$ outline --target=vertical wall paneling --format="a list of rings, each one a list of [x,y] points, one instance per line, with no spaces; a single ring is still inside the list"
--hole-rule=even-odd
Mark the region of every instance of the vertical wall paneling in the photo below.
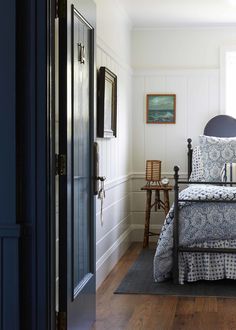
[[[133,173],[144,172],[145,164],[146,159],[162,159],[162,172],[165,174],[171,174],[177,161],[181,168],[181,172],[186,173],[186,159],[185,146],[187,137],[191,137],[196,145],[198,136],[202,134],[205,123],[213,116],[219,114],[219,73],[217,69],[213,70],[161,70],[153,72],[149,71],[143,72],[136,71],[133,80],[133,112],[135,115],[133,119]],[[146,106],[146,93],[172,93],[176,94],[176,124],[171,124],[167,125],[161,124],[145,124]]]
[[[133,121],[132,119],[133,127],[132,152],[132,167],[138,172],[143,172],[143,161],[145,158],[145,114],[144,110],[145,106],[145,98],[143,94],[145,81],[144,77],[136,77],[133,80]]]
[[[128,247],[130,243],[130,221],[131,217],[130,208],[130,193],[129,184],[132,156],[131,150],[132,132],[131,123],[132,115],[131,100],[132,96],[131,87],[132,78],[131,74],[131,70],[128,64],[121,63],[119,59],[119,55],[115,54],[102,40],[98,38],[97,47],[97,67],[105,66],[117,75],[117,138],[107,139],[97,138],[100,152],[99,170],[99,174],[107,178],[105,184],[106,196],[103,207],[103,225],[101,222],[101,202],[97,198],[96,205],[96,244],[97,276],[97,285],[98,287],[118,260]]]
[[[132,200],[131,204],[132,222],[131,226],[132,234],[131,240],[142,240],[143,234],[143,226],[145,214],[145,192],[140,191],[140,187],[145,183],[144,179],[145,163],[146,159],[158,159],[162,160],[162,175],[173,179],[173,168],[176,164],[180,166],[181,177],[186,177],[187,169],[187,146],[186,141],[188,137],[192,137],[194,146],[198,143],[198,136],[203,133],[204,126],[209,119],[220,113],[219,94],[219,69],[178,70],[135,70],[133,80],[133,162],[132,189]],[[162,125],[164,124],[146,124],[146,93],[172,93],[176,94],[176,124]],[[153,230],[160,230],[164,220],[164,213],[159,211],[151,213],[151,226]],[[170,194],[171,201],[173,201],[173,193]],[[157,241],[156,236],[152,240]]]

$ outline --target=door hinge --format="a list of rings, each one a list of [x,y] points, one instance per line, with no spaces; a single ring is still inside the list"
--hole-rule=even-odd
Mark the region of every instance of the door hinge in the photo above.
[[[55,0],[55,18],[65,18],[66,16],[66,0]]]
[[[56,329],[59,330],[66,330],[67,326],[66,328],[66,312],[58,311],[60,312],[56,312]]]
[[[61,176],[66,175],[66,155],[64,154],[56,154],[55,157],[55,175],[57,175]]]

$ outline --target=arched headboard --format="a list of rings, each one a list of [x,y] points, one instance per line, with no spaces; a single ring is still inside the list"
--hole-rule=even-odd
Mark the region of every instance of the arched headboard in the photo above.
[[[230,116],[226,115],[218,115],[209,120],[204,129],[204,135],[218,137],[236,137],[236,119]]]
[[[208,136],[221,137],[236,137],[236,119],[230,116],[226,115],[218,115],[209,120],[204,129],[204,130],[203,134]],[[189,138],[188,141],[188,178],[189,178],[192,171],[192,153],[193,151],[191,142],[193,141]]]

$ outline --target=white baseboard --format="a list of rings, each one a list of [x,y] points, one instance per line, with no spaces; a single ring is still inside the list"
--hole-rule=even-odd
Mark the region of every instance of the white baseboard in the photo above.
[[[141,242],[143,241],[144,231],[144,225],[138,224],[131,224],[131,242]],[[162,226],[163,225],[150,225],[150,230],[159,234],[161,230]],[[150,236],[149,240],[153,242],[157,242],[158,236]]]
[[[144,225],[142,224],[132,224],[131,223],[130,228],[131,231],[136,230],[144,230]],[[163,225],[159,224],[153,224],[151,225],[150,223],[150,230],[157,230],[158,234],[159,233]]]
[[[96,263],[96,287],[98,288],[108,275],[113,268],[124,254],[130,246],[132,242],[139,241],[141,242],[143,240],[143,236],[144,226],[139,224],[131,224],[129,227],[114,243],[102,256]],[[150,229],[159,233],[162,227],[161,225],[151,225]],[[157,236],[152,236],[154,237],[150,237],[150,241],[157,242]]]
[[[131,243],[131,228],[129,227],[114,243],[102,256],[97,262],[96,265],[96,287],[98,288],[105,279],[110,272],[129,247]]]

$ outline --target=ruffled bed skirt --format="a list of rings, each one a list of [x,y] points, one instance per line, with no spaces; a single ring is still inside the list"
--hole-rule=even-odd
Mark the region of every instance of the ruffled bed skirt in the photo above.
[[[200,280],[209,280],[232,279],[236,279],[236,254],[228,253],[217,253],[181,252],[179,255],[179,278],[180,284],[184,284],[185,281],[192,282]],[[219,241],[214,241],[191,245],[191,247],[201,247],[224,248],[236,248],[236,240],[223,240]]]

